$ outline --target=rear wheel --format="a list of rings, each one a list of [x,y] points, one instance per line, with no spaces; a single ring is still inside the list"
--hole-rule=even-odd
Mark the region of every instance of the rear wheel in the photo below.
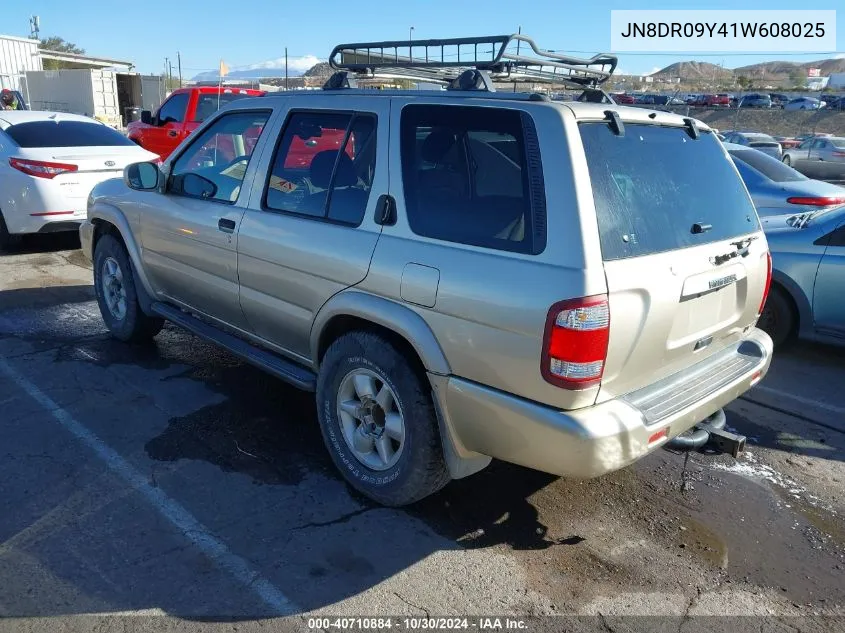
[[[2,213],[0,213],[0,251],[5,251],[17,246],[21,240],[21,236],[16,234],[10,234]]]
[[[776,347],[782,346],[788,342],[794,334],[797,323],[791,302],[784,292],[778,287],[772,286],[758,324],[761,329],[768,333]]]
[[[377,333],[354,331],[342,336],[332,343],[324,356],[317,382],[317,409],[323,438],[336,467],[353,487],[378,503],[389,506],[403,506],[419,500],[441,489],[450,479],[444,459],[437,420],[427,380],[389,340]]]
[[[788,166],[791,166],[791,160],[790,156],[786,155],[785,155],[782,160],[784,161],[782,162]]]
[[[140,342],[152,339],[164,326],[164,319],[145,315],[139,304],[132,267],[124,246],[114,236],[106,234],[98,240],[94,255],[94,284],[97,299],[104,322],[114,337],[125,342]]]

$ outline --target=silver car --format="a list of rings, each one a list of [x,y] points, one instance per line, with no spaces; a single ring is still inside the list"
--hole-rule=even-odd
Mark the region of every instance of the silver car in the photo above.
[[[773,278],[771,290],[760,320],[760,326],[770,334],[776,345],[780,345],[795,337],[845,346],[845,302],[842,297],[845,286],[845,206],[830,210],[814,212],[795,217],[788,227],[766,230],[773,258]]]
[[[798,213],[845,204],[845,188],[834,184],[808,178],[794,169],[770,156],[752,148],[726,143],[725,146],[735,163],[748,189],[764,227],[771,221],[784,221],[789,217]]]
[[[675,114],[603,103],[555,102],[536,94],[479,90],[475,68],[445,91],[355,90],[340,73],[324,89],[238,100],[210,117],[161,164],[141,163],[93,191],[80,235],[84,252],[93,260],[94,283],[103,320],[120,340],[148,340],[168,319],[300,388],[315,392],[317,419],[333,463],[352,486],[382,504],[409,504],[498,459],[565,476],[595,477],[631,464],[713,414],[764,378],[771,360],[772,340],[756,326],[770,282],[770,254],[750,197],[725,149],[705,124]]]
[[[782,155],[782,146],[772,137],[763,133],[753,132],[743,132],[732,131],[724,133],[724,142],[754,148],[780,160]]]
[[[796,148],[786,150],[783,155],[783,162],[793,167],[800,172],[811,177],[827,180],[845,180],[845,138],[828,136],[811,138],[804,141]]]

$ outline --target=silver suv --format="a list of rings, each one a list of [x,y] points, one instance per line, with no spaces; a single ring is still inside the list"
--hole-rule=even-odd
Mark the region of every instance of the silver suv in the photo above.
[[[384,505],[409,504],[483,468],[494,458],[561,475],[592,478],[630,464],[710,416],[761,380],[771,363],[772,340],[755,326],[769,289],[771,260],[755,209],[727,152],[706,125],[668,113],[618,106],[587,91],[583,102],[554,102],[535,94],[489,91],[491,77],[525,69],[501,52],[496,66],[481,63],[460,75],[443,91],[350,89],[349,74],[331,79],[325,90],[239,100],[213,115],[162,164],[137,164],[94,189],[80,234],[85,253],[93,260],[96,292],[104,321],[115,337],[130,342],[155,336],[166,320],[204,337],[295,386],[315,392],[323,439],[339,471],[353,487]],[[574,60],[543,51],[543,63],[584,69],[608,59]],[[358,72],[359,52],[334,64]],[[516,35],[496,42],[511,47]],[[522,46],[540,52],[526,37]]]

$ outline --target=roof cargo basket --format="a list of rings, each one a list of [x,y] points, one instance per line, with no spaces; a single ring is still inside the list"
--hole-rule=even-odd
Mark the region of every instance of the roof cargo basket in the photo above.
[[[574,57],[539,48],[530,37],[520,34],[498,36],[419,40],[402,40],[336,45],[329,58],[329,64],[334,70],[366,77],[384,76],[413,79],[444,84],[451,90],[480,90],[493,91],[493,81],[512,83],[545,83],[562,85],[571,88],[594,89],[609,79],[619,62],[614,55],[600,54],[588,59]],[[326,83],[325,89],[336,89],[345,83],[339,80]]]

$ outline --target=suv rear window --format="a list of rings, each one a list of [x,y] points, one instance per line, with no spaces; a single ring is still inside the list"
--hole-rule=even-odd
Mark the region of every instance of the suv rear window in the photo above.
[[[545,248],[545,195],[533,122],[527,113],[509,109],[440,105],[408,105],[403,108],[401,120],[401,152],[406,211],[411,230],[416,234],[441,240],[496,249],[537,254]]]
[[[641,124],[626,124],[624,136],[615,135],[607,123],[581,123],[580,132],[586,155],[596,208],[603,259],[616,260],[664,252],[719,241],[757,231],[760,227],[756,212],[740,177],[714,133],[704,132],[694,141],[683,128]],[[710,230],[694,234],[692,228],[695,223],[710,225]]]
[[[135,144],[111,127],[96,122],[72,121],[30,121],[9,126],[4,131],[22,148],[110,146],[129,146]]]

